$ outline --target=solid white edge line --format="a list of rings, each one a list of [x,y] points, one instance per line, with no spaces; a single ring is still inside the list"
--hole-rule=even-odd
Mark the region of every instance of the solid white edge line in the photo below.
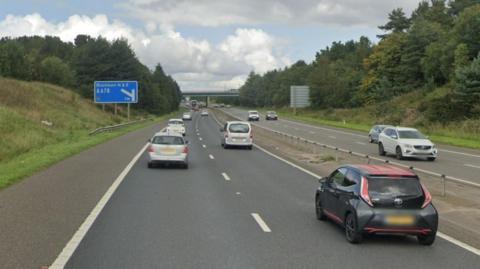
[[[215,159],[213,155],[209,154],[209,158],[213,160],[214,159]]]
[[[441,238],[450,242],[473,253],[479,256],[480,256],[480,249],[478,249],[465,243],[458,240],[452,237],[441,232],[438,232],[437,230],[437,236],[441,237]]]
[[[226,181],[230,181],[231,180],[229,176],[224,172],[223,174],[222,172],[222,175]]]
[[[252,216],[263,231],[263,232],[270,233],[271,231],[271,229],[269,227],[260,216],[258,213],[251,213],[251,217]]]
[[[458,246],[479,256],[480,256],[480,249],[478,249],[465,243],[458,240],[441,232],[437,231],[437,235],[443,239],[448,241],[453,244]],[[316,178],[321,179],[322,177],[316,174],[289,161],[282,158],[282,157],[278,156],[271,152],[256,144],[254,144],[255,147],[269,155],[286,163]]]
[[[464,166],[474,168],[480,169],[480,166],[469,164],[464,164]]]
[[[438,148],[439,151],[453,153],[453,154],[457,154],[471,157],[475,157],[480,158],[480,155],[470,154],[471,153],[466,153],[455,151],[447,150],[442,148]]]
[[[58,256],[49,268],[50,269],[60,269],[64,268],[67,263],[92,225],[114,193],[118,187],[122,182],[133,166],[138,160],[146,149],[148,145],[148,142],[134,157],[115,180],[84,221]]]

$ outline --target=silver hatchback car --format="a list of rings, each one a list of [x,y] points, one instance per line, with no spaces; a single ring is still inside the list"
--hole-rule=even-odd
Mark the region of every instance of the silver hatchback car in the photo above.
[[[188,159],[189,149],[187,143],[181,134],[174,132],[161,132],[156,134],[149,140],[149,144],[147,149],[149,158],[148,161],[148,168],[153,168],[154,165],[159,164],[178,164],[187,170],[188,166]]]

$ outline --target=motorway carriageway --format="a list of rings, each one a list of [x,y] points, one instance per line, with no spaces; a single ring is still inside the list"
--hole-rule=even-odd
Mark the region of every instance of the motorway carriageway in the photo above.
[[[193,121],[187,123],[187,138],[190,142],[190,168],[186,170],[179,168],[166,168],[148,169],[145,147],[121,175],[118,188],[106,194],[99,204],[104,203],[105,208],[96,207],[53,265],[61,267],[66,262],[65,268],[237,268],[390,268],[423,268],[479,268],[480,256],[438,237],[433,246],[420,246],[414,237],[385,236],[368,238],[360,245],[352,245],[345,240],[343,230],[331,222],[320,222],[314,217],[314,194],[318,183],[316,178],[277,159],[256,148],[252,149],[221,149],[219,126],[211,117],[201,117],[196,112]]]
[[[369,143],[368,138],[368,133],[364,133],[345,129],[321,126],[315,126],[295,121],[280,119],[277,121],[266,121],[262,116],[260,121],[253,123],[267,128],[321,143],[384,159],[401,163],[407,165],[437,173],[442,174],[477,183],[480,183],[480,151],[476,150],[443,145],[437,145],[439,152],[438,158],[433,162],[421,159],[397,160],[394,155],[383,156],[379,156],[378,151],[378,145]],[[224,109],[223,110],[241,119],[246,120],[248,114],[246,110],[236,108]]]

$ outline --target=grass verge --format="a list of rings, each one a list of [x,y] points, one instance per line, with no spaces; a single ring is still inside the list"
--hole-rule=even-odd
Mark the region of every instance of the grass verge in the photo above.
[[[276,111],[280,117],[287,119],[294,120],[315,125],[323,125],[352,130],[364,132],[368,132],[372,126],[367,124],[354,122],[347,122],[332,120],[321,118],[319,116],[303,115],[301,111],[295,115],[287,109],[281,109]],[[455,136],[449,136],[444,134],[446,130],[438,130],[437,132],[435,128],[428,128],[431,130],[427,130],[423,128],[418,128],[423,132],[430,137],[433,142],[440,144],[455,146],[474,149],[480,149],[480,139],[474,137],[470,138]],[[261,109],[260,111],[264,113],[268,109]]]
[[[37,148],[0,163],[0,189],[4,188],[25,178],[37,172],[41,171],[58,162],[92,147],[135,130],[150,126],[164,120],[179,112],[175,112],[170,114],[155,118],[153,121],[148,121],[123,128],[110,132],[102,133],[92,136],[88,136],[89,130],[75,131],[66,140],[39,148]]]

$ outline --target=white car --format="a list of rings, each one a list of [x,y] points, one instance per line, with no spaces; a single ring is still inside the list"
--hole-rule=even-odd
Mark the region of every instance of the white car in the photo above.
[[[426,158],[430,161],[433,161],[437,158],[438,152],[436,147],[429,139],[416,129],[403,127],[387,127],[380,134],[378,140],[378,148],[380,156],[384,156],[387,154],[395,154],[398,160],[400,160],[406,157],[419,157]]]
[[[253,146],[253,138],[252,129],[250,123],[241,121],[228,121],[220,130],[223,134],[221,141],[221,145],[225,149],[232,146],[245,147],[251,150]]]
[[[180,164],[183,168],[188,169],[188,157],[189,149],[187,145],[188,142],[184,140],[183,136],[177,133],[161,132],[156,134],[149,140],[149,144],[147,149],[148,153],[148,168],[152,168],[156,164],[162,164],[166,163],[171,164]]]
[[[208,116],[209,115],[208,110],[205,109],[201,111],[201,116]]]
[[[192,120],[192,116],[190,112],[184,112],[182,116],[182,120],[186,121],[187,120]]]
[[[260,117],[258,111],[248,111],[248,121],[259,121]]]
[[[182,119],[170,119],[166,128],[166,131],[169,132],[175,132],[180,134],[183,136],[187,135],[186,134],[186,131],[184,123]]]

